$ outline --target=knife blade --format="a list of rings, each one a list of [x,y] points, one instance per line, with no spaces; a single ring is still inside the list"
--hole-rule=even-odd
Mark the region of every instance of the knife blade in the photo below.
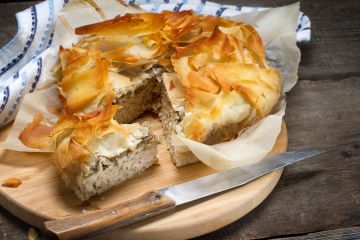
[[[159,214],[184,204],[218,193],[241,186],[269,173],[294,163],[323,153],[325,151],[319,150],[301,150],[303,151],[285,152],[266,158],[255,164],[239,168],[235,168],[219,172],[214,173],[204,177],[149,192],[138,198],[118,204],[110,208],[100,210],[87,214],[55,220],[45,222],[45,228],[51,235],[55,235],[60,239],[77,239],[91,236],[105,231],[109,231]]]

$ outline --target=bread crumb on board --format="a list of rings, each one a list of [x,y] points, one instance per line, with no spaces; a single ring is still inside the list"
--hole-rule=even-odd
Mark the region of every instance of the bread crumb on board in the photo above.
[[[38,236],[38,235],[37,231],[33,228],[29,228],[28,235],[28,240],[35,240],[39,239]]]
[[[160,166],[161,164],[160,165],[160,160],[157,158],[155,162],[152,164],[155,165]]]
[[[95,210],[100,210],[101,209],[96,203],[92,202],[90,204],[90,210],[97,211]]]
[[[16,188],[22,184],[22,181],[20,179],[13,177],[11,178],[9,178],[5,180],[2,184],[3,187],[14,188]]]
[[[92,202],[88,202],[85,208],[82,209],[82,213],[85,214],[89,213],[93,211],[96,211],[101,209],[96,203]]]

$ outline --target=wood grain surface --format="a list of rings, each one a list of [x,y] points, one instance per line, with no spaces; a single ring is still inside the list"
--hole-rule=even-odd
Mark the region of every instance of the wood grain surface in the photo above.
[[[308,234],[304,234],[300,236],[286,237],[280,239],[282,240],[310,240],[314,239],[319,240],[340,240],[338,239],[345,240],[356,240],[360,239],[360,227],[349,227],[351,228],[333,229],[335,230],[323,231]]]
[[[16,188],[0,188],[0,204],[16,216],[34,226],[40,228],[44,228],[44,221],[69,217],[76,217],[88,213],[95,218],[97,214],[103,215],[100,211],[94,214],[94,211],[102,209],[106,212],[112,212],[112,208],[127,201],[132,201],[147,192],[202,177],[215,171],[200,162],[179,168],[174,165],[164,143],[158,145],[157,164],[148,169],[141,174],[84,203],[80,201],[70,189],[66,188],[51,160],[53,154],[43,153],[28,153],[5,150],[0,150],[0,170],[1,174],[0,181],[14,176],[22,180],[22,184]],[[282,168],[241,187],[176,208],[170,212],[100,235],[95,239],[117,239],[120,235],[122,240],[147,239],[179,239],[195,237],[213,231],[231,223],[243,216],[260,204],[269,194],[273,189],[281,176]],[[287,151],[287,133],[285,124],[282,124],[282,129],[272,150],[269,155]],[[154,114],[145,114],[141,120],[149,123],[153,133],[160,138],[162,134],[161,124]],[[97,228],[84,223],[79,231],[67,232],[58,228],[52,223],[53,230],[65,238],[73,236],[83,236],[86,230]],[[106,223],[118,216],[125,219],[127,215],[123,216],[119,214],[111,217],[99,224],[105,227]],[[6,135],[6,131],[2,131],[0,135]],[[132,213],[136,213],[134,208]]]
[[[291,237],[301,235],[301,239],[319,239],[319,234],[305,234],[320,231],[324,239],[359,239],[360,228],[355,226],[360,226],[360,183],[360,159],[359,155],[360,137],[360,100],[359,95],[360,85],[360,18],[359,11],[360,0],[301,0],[301,10],[312,20],[312,40],[308,45],[300,45],[302,56],[299,72],[300,83],[289,93],[286,118],[289,134],[289,150],[315,147],[334,148],[331,152],[318,158],[300,163],[285,169],[279,184],[265,202],[244,218],[226,227],[196,239],[235,239]],[[16,32],[16,24],[14,13],[35,3],[31,1],[0,4],[0,45],[6,44]],[[28,226],[0,207],[0,239],[27,239]],[[217,2],[250,6],[280,6],[291,3],[297,0],[222,0]],[[341,235],[333,235],[332,229]]]

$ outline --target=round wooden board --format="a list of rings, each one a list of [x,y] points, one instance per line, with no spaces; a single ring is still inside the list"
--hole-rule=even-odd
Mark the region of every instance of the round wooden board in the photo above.
[[[56,169],[51,160],[51,154],[37,153],[26,153],[7,150],[1,150],[0,167],[0,182],[11,177],[16,177],[22,180],[22,184],[17,188],[10,188],[0,187],[0,204],[15,215],[30,224],[42,229],[44,220],[55,219],[80,214],[111,206],[117,203],[137,197],[147,191],[183,182],[210,174],[215,171],[200,162],[180,168],[176,168],[171,161],[169,154],[164,145],[160,144],[158,148],[158,163],[147,170],[141,175],[129,180],[105,193],[100,197],[95,197],[86,203],[82,203],[72,192],[65,187]],[[282,173],[282,169],[266,175],[242,187],[206,198],[177,208],[173,211],[141,222],[93,237],[95,239],[118,239],[121,235],[121,239],[185,239],[195,237],[218,229],[240,218],[252,210],[266,198],[274,188]],[[287,151],[287,133],[285,123],[283,123],[281,132],[273,149],[269,155]],[[154,133],[161,136],[161,126],[159,121],[151,115],[143,117],[150,122]]]

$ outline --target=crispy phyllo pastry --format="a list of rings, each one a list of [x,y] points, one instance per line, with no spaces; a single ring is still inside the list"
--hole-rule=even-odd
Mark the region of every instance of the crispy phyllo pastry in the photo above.
[[[60,49],[59,55],[63,77],[58,82],[59,96],[63,106],[60,112],[58,120],[54,125],[49,125],[42,116],[36,115],[33,122],[26,127],[20,136],[23,143],[31,147],[40,148],[52,144],[56,145],[55,160],[66,183],[83,199],[99,193],[140,172],[154,163],[156,152],[156,144],[148,128],[132,122],[145,111],[152,111],[158,114],[163,126],[164,134],[174,163],[179,166],[198,161],[194,156],[177,151],[172,141],[171,135],[177,135],[207,144],[214,144],[234,139],[242,129],[250,126],[269,114],[279,99],[281,89],[279,72],[267,64],[263,44],[256,30],[250,25],[216,17],[195,14],[191,11],[174,12],[164,11],[160,13],[125,14],[114,19],[77,28],[75,33],[83,36],[82,40],[69,49]]]
[[[129,124],[120,124],[112,118],[121,106],[112,104],[115,95],[109,76],[110,61],[102,58],[98,44],[95,43],[85,49],[75,47],[71,49],[60,49],[59,53],[62,72],[62,78],[58,81],[59,95],[62,107],[56,123],[51,126],[41,114],[35,114],[32,122],[23,130],[19,137],[25,145],[35,148],[45,148],[53,145],[55,149],[54,159],[64,181],[76,194],[80,199],[85,200],[94,195],[99,194],[127,179],[133,177],[152,165],[156,161],[157,147],[157,142],[148,128],[137,123]]]

